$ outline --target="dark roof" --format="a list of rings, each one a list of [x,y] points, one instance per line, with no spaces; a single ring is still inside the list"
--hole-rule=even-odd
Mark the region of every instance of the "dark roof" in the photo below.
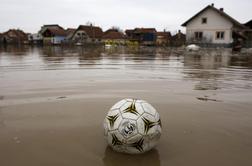
[[[43,34],[48,28],[53,29],[59,29],[64,30],[64,28],[63,28],[57,24],[50,24],[46,25],[43,25],[39,31],[40,34]]]
[[[157,32],[155,28],[135,28],[134,31],[134,33],[156,33]]]
[[[244,25],[249,28],[252,29],[252,20],[251,20],[246,23]]]
[[[111,32],[119,32],[119,30],[118,29],[110,28],[112,29],[107,29],[109,30],[105,31],[103,35],[104,35]]]
[[[28,35],[26,33],[19,29],[12,29],[8,30],[8,31],[3,33],[2,36],[4,36],[10,38],[17,38],[21,40],[28,40]]]
[[[91,38],[102,38],[103,34],[103,32],[101,28],[96,26],[88,25],[80,25],[75,32],[75,34],[78,30],[82,30],[85,31],[87,35]]]
[[[57,24],[49,24],[41,26],[44,28],[56,28],[65,29],[63,28]]]
[[[212,5],[209,5],[207,6],[195,15],[181,25],[183,26],[187,26],[188,23],[198,16],[205,11],[209,9],[213,10],[230,21],[235,25],[242,28],[245,28],[244,25],[243,25],[233,18],[227,14],[222,10],[220,10],[216,8]]]
[[[125,30],[125,33],[133,33],[135,31],[132,29],[129,29]]]
[[[53,35],[56,36],[66,36],[66,31],[63,29],[49,28],[47,28],[43,33],[43,34],[48,31],[49,32]]]
[[[185,37],[187,36],[180,31],[178,31],[178,33],[172,36],[173,41],[174,40],[183,39],[187,38]]]
[[[110,29],[106,31],[105,30],[103,37],[101,38],[106,39],[125,39],[125,35],[121,32],[116,29]]]

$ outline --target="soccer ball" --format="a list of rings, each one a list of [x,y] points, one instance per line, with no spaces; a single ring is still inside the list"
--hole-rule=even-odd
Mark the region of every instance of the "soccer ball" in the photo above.
[[[158,142],[160,138],[161,134],[161,122],[159,114],[150,104],[143,100],[133,99],[123,99],[115,104],[109,111],[104,121],[104,126],[105,136],[109,145],[112,149],[116,151],[125,153],[134,154],[143,153],[153,148]]]

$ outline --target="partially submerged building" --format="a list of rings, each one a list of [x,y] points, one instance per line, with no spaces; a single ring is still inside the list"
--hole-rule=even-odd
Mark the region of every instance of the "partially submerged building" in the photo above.
[[[248,22],[244,24],[247,28],[244,32],[244,36],[246,36],[246,41],[245,39],[244,46],[246,47],[250,47],[251,49],[252,45],[252,20],[248,21]]]
[[[67,43],[71,43],[71,39],[73,35],[76,30],[75,28],[67,28],[66,31],[66,38],[65,42]]]
[[[186,44],[186,35],[184,34],[179,30],[176,34],[171,37],[171,46],[178,47],[182,46]]]
[[[1,36],[1,42],[4,44],[28,44],[28,35],[23,31],[19,29],[11,29],[6,32],[4,32]]]
[[[231,46],[233,42],[239,38],[240,36],[235,34],[237,34],[245,28],[244,25],[243,25],[233,18],[224,12],[224,8],[216,9],[213,4],[207,6],[192,17],[181,25],[185,27],[186,27],[186,41],[189,45],[190,43],[201,44],[207,44],[215,46]]]
[[[62,27],[57,24],[49,24],[47,25],[43,25],[40,30],[39,29],[38,35],[41,35],[43,39],[43,44],[45,45],[49,45],[60,44],[64,41],[66,37],[66,33],[63,27]]]
[[[29,44],[34,45],[42,45],[43,43],[43,36],[42,35],[38,33],[33,33],[35,34],[28,34],[28,36]]]
[[[170,32],[162,31],[164,32],[157,32],[156,35],[156,45],[159,46],[170,46],[171,44],[172,38],[170,37],[172,37]]]
[[[125,36],[123,32],[122,32],[117,29],[110,29],[106,31],[105,31],[103,35],[102,40],[103,42],[109,44],[124,45],[125,43],[126,36]]]
[[[101,28],[97,26],[93,26],[92,24],[90,25],[81,25],[76,29],[71,38],[71,41],[74,43],[80,44],[89,43],[101,43],[102,41],[103,32]]]
[[[156,45],[156,34],[157,32],[155,28],[136,28],[134,29],[129,29],[125,31],[126,35],[127,35],[127,39],[131,40],[132,41],[136,41],[141,45],[151,46]]]
[[[63,43],[66,37],[66,31],[63,29],[48,28],[42,33],[43,39],[43,44],[46,45],[58,45]]]

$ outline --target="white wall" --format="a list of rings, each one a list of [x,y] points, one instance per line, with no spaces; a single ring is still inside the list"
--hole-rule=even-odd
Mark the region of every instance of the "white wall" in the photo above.
[[[223,17],[218,13],[215,11],[211,9],[209,9],[202,13],[187,24],[186,31],[187,41],[193,37],[194,37],[194,32],[198,32],[199,31],[203,32],[203,38],[206,38],[210,43],[219,44],[229,44],[233,42],[232,36],[232,32],[233,24],[229,20],[224,17]],[[216,39],[216,32],[219,31],[224,31],[225,33],[224,40],[218,39]],[[202,24],[202,18],[203,18],[206,17],[207,19],[207,24]]]

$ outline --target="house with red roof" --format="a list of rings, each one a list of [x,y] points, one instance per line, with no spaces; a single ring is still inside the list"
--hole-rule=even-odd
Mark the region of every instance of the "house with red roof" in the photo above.
[[[170,32],[166,32],[165,30],[162,32],[157,32],[156,35],[156,45],[159,46],[170,46],[171,44],[171,37],[172,37]]]
[[[1,40],[3,44],[28,44],[28,34],[23,31],[19,29],[11,29],[5,32],[1,35]]]
[[[65,30],[62,28],[49,28],[51,27],[48,28],[42,32],[43,40],[43,44],[46,45],[58,45],[63,43],[66,38],[67,34]]]
[[[75,43],[79,44],[90,43],[101,43],[102,41],[103,32],[101,28],[97,26],[93,26],[92,24],[90,25],[81,25],[76,29],[71,38],[72,42]]]
[[[111,28],[113,29],[108,29],[108,30],[104,32],[102,39],[103,42],[106,43],[110,44],[123,45],[125,44],[125,41],[126,37],[123,32],[122,32],[117,29],[115,29]]]

